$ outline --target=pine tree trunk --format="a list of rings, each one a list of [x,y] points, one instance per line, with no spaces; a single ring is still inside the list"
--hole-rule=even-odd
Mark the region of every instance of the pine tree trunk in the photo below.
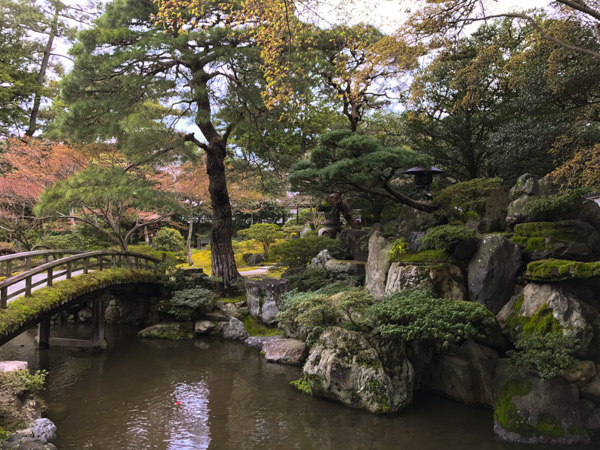
[[[208,146],[206,164],[209,177],[209,190],[213,212],[211,232],[212,276],[221,277],[226,291],[240,276],[236,266],[232,244],[232,212],[227,187],[224,160],[226,155],[223,139],[212,139]]]

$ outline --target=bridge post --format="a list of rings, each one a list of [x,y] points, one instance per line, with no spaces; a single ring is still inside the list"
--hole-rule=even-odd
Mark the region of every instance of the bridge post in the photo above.
[[[6,277],[10,277],[12,273],[12,262],[11,260],[7,260],[6,263]]]
[[[50,315],[46,315],[38,324],[38,348],[49,348],[50,344]]]
[[[104,311],[102,297],[97,297],[92,302],[92,341],[91,346],[93,350],[100,351],[106,349],[106,345],[104,329]]]
[[[8,294],[7,287],[3,287],[0,292],[0,308],[2,309],[6,309],[7,307],[7,302]]]

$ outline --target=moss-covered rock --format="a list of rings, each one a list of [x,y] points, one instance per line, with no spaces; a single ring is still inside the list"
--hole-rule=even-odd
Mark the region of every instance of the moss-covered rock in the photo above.
[[[556,258],[586,261],[592,258],[593,253],[600,250],[600,235],[591,225],[582,221],[569,220],[558,222],[534,222],[515,225],[514,230],[514,235],[511,240],[518,245],[524,255],[531,260],[538,260],[550,258]]]
[[[600,278],[600,261],[594,262],[583,262],[570,260],[554,259],[546,259],[538,261],[533,261],[529,263],[525,274],[525,278],[531,281],[542,282],[551,282],[580,279]]]
[[[510,375],[505,369],[499,376],[499,388],[496,395],[497,400],[494,406],[494,432],[504,439],[513,442],[533,444],[562,444],[585,443],[589,441],[589,436],[580,415],[577,388],[559,377],[548,380],[544,380],[525,374]]]
[[[163,323],[159,323],[146,328],[138,332],[138,337],[143,338],[147,338],[171,340],[179,340],[194,339],[194,331],[192,323],[182,322],[165,322]]]
[[[332,399],[354,408],[361,408],[373,413],[390,413],[400,411],[412,403],[414,376],[412,367],[405,354],[404,345],[390,340],[376,339],[369,340],[364,334],[335,327],[329,327],[321,336],[318,342],[312,348],[303,369],[303,379],[297,384],[305,392],[309,392],[313,395]]]

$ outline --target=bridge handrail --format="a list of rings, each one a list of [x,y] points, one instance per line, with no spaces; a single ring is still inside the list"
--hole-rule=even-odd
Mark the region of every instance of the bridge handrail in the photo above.
[[[46,263],[49,256],[53,256],[55,260],[57,255],[72,254],[80,254],[85,252],[79,250],[59,249],[46,250],[42,250],[23,252],[8,255],[0,256],[0,265],[4,270],[0,270],[0,275],[8,277],[12,274],[13,270],[23,266],[13,266],[13,261],[25,262],[24,266],[30,268],[36,267],[31,258],[39,256],[43,256],[43,263]]]
[[[138,269],[140,265],[140,260],[144,260],[144,268],[148,270],[150,261],[155,265],[161,262],[161,260],[141,253],[131,252],[103,251],[80,253],[51,261],[5,279],[0,282],[0,309],[6,309],[8,300],[24,292],[26,297],[31,295],[31,289],[44,283],[51,287],[53,279],[66,274],[68,280],[71,278],[71,274],[74,268],[72,262],[83,261],[82,265],[83,273],[86,274],[90,268],[97,268],[102,271],[105,256],[111,258],[110,268],[123,264],[123,259],[129,267],[128,258],[134,258],[133,266]],[[27,286],[23,289],[8,295],[8,287],[25,280]],[[47,278],[34,284],[32,282],[32,277],[43,272],[48,272]],[[66,265],[66,271],[54,274],[54,268],[58,267]],[[97,262],[94,266],[89,264],[89,258],[95,258]]]

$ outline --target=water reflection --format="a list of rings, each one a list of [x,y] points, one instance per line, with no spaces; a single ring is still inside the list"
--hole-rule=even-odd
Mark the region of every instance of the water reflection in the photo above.
[[[511,445],[501,441],[492,433],[492,411],[471,408],[428,394],[417,395],[413,408],[399,415],[377,416],[328,401],[305,396],[289,386],[289,381],[301,376],[298,368],[268,364],[255,350],[238,343],[215,339],[181,342],[137,340],[135,328],[108,327],[109,352],[96,354],[57,349],[38,351],[33,344],[34,331],[19,337],[0,349],[0,359],[26,359],[34,370],[40,367],[50,369],[49,388],[44,397],[51,407],[49,416],[58,426],[58,445],[60,449],[208,449],[224,450],[251,449],[309,449],[380,450],[403,448],[414,450],[438,450],[444,448],[475,448],[479,450],[531,450],[530,446]],[[63,334],[72,337],[89,334],[88,330],[67,326],[53,331],[53,335]],[[597,439],[594,445],[569,447],[569,450],[599,448]],[[564,448],[544,446],[545,450]]]

